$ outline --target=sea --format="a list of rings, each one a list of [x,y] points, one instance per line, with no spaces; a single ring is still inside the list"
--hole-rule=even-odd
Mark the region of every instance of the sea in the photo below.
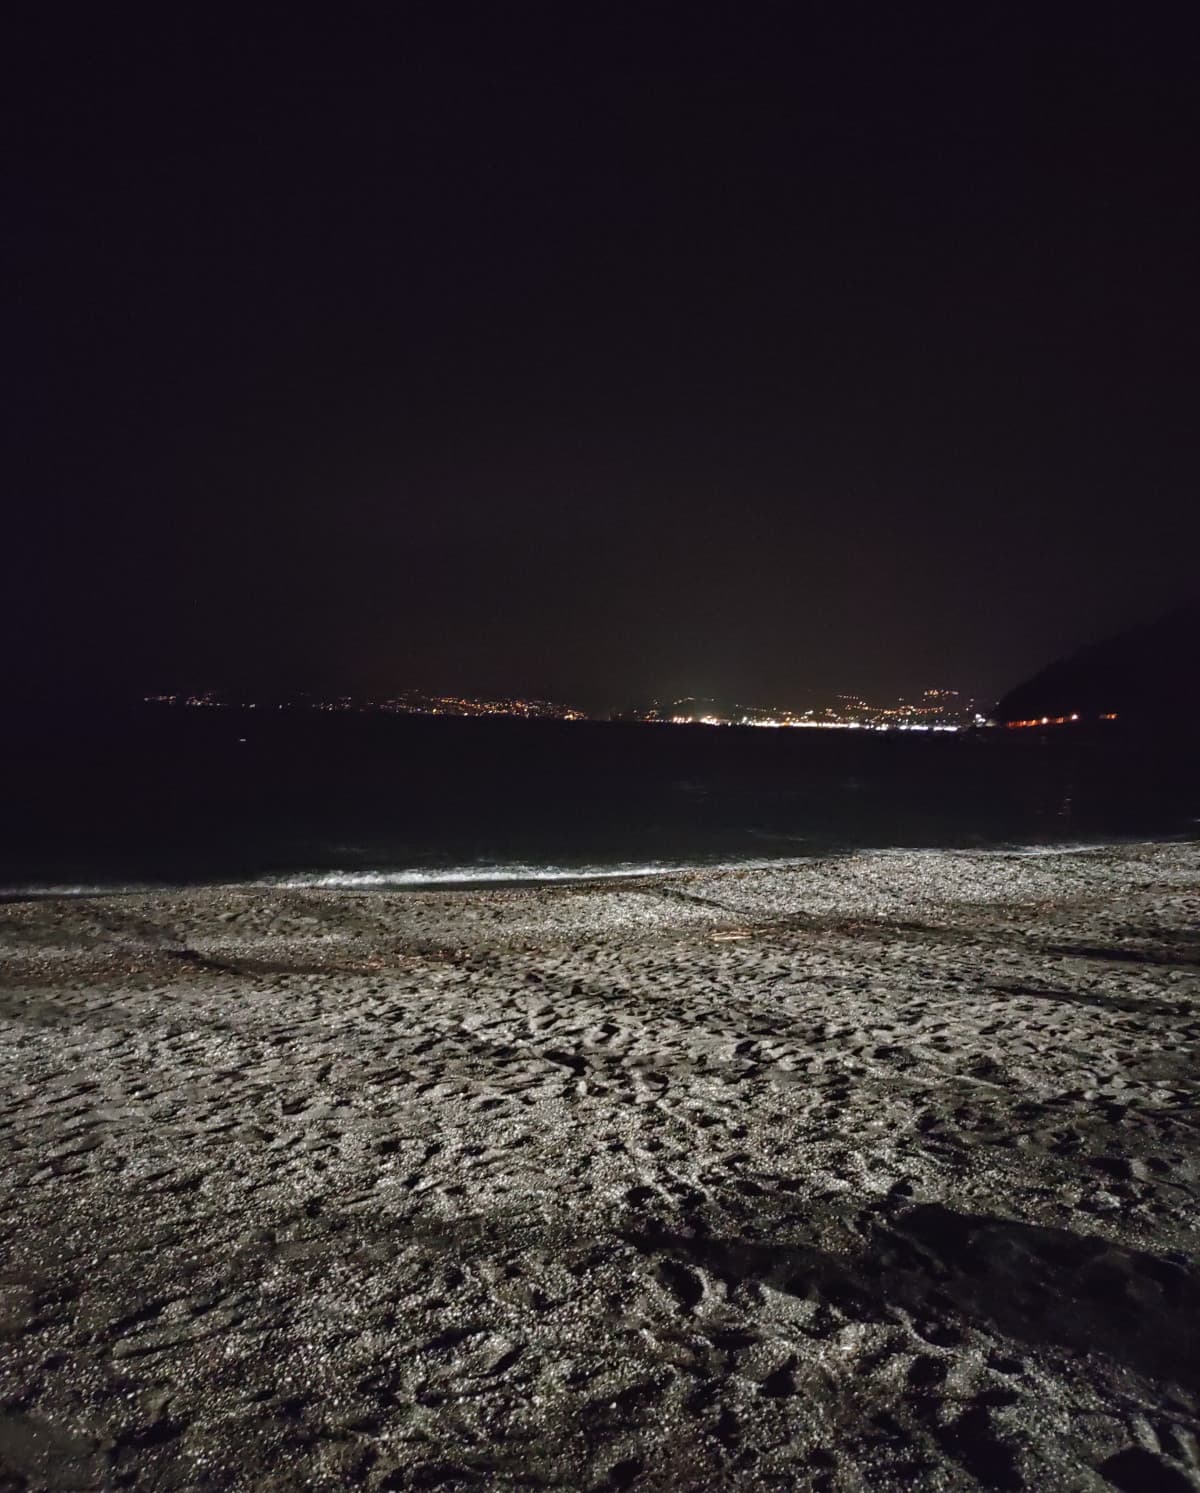
[[[146,707],[117,711],[33,711],[10,723],[0,747],[0,897],[226,883],[376,888],[489,885],[637,874],[689,866],[746,865],[888,848],[1026,849],[1200,835],[1200,797],[1191,752],[1102,731],[891,733],[391,716],[380,714]]]

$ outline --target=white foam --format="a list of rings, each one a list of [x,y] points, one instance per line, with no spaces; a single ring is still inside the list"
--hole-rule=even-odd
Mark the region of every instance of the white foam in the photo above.
[[[144,884],[103,883],[105,884],[72,885],[34,884],[0,888],[0,902],[60,897],[64,898],[98,896],[121,895],[156,891],[162,888]]]
[[[577,867],[573,868],[550,865],[531,865],[518,863],[408,869],[316,872],[259,880],[253,885],[283,889],[348,889],[386,887],[408,887],[413,888],[480,884],[507,884],[587,881],[657,876],[695,869],[715,869],[664,863]]]
[[[647,862],[574,866],[521,863],[476,863],[437,868],[342,869],[284,874],[245,881],[190,883],[33,884],[0,888],[0,901],[155,893],[192,885],[228,888],[347,890],[529,885],[556,883],[583,883],[719,872],[786,870],[821,861],[881,857],[960,857],[984,859],[1069,856],[1121,848],[1133,843],[1161,843],[1184,837],[1157,837],[1151,841],[1122,839],[1091,843],[1069,842],[1046,845],[1014,845],[987,847],[924,846],[862,847],[831,849],[805,856],[740,858],[705,862]]]
[[[928,847],[865,847],[828,851],[807,856],[773,857],[751,857],[705,862],[660,862],[568,867],[548,864],[504,863],[458,865],[454,867],[316,871],[257,880],[250,885],[283,889],[340,889],[464,887],[474,885],[510,885],[619,880],[704,873],[793,869],[816,861],[864,857],[961,856],[984,858],[1034,857],[1078,854],[1105,848],[1096,844],[1071,844],[1051,846],[1009,846],[992,848]]]

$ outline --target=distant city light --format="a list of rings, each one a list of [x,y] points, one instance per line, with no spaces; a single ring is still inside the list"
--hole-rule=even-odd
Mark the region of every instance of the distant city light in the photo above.
[[[160,694],[143,696],[143,703],[191,708],[256,709],[261,704],[280,710],[292,709],[331,712],[389,713],[410,715],[511,717],[529,719],[587,720],[586,713],[571,707],[540,699],[514,698],[486,699],[452,696],[427,696],[418,692],[407,692],[399,696],[380,699],[358,699],[348,696],[325,698],[302,695],[289,699],[266,702],[229,698],[212,691],[193,694]]]
[[[972,702],[951,689],[929,688],[916,697],[883,704],[872,704],[857,694],[840,693],[826,698],[830,701],[801,710],[778,707],[717,706],[713,700],[690,697],[662,702],[616,714],[613,719],[665,725],[735,726],[766,729],[821,729],[875,731],[912,728],[932,732],[956,732],[984,722]]]
[[[1068,715],[1015,720],[1004,723],[1007,729],[1017,729],[1038,728],[1048,726],[1056,726],[1078,722],[1082,719],[1080,713],[1076,712]],[[1114,720],[1118,718],[1117,712],[1100,713],[1096,718],[1100,720]]]
[[[871,704],[856,694],[838,694],[827,697],[832,703],[815,705],[803,710],[739,706],[727,710],[712,700],[689,697],[613,715],[613,719],[665,725],[878,731],[956,732],[984,721],[971,702],[950,689],[925,689],[917,698],[902,698],[888,704]],[[269,709],[460,717],[499,717],[580,721],[590,719],[585,712],[559,703],[528,697],[487,698],[406,691],[386,698],[322,697],[302,693],[286,699],[248,700],[213,691],[168,693],[143,696],[147,704],[206,709]]]

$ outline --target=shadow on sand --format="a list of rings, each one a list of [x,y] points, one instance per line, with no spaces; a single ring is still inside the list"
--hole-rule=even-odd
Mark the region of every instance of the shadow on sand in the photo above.
[[[878,1225],[865,1253],[858,1259],[837,1257],[819,1249],[652,1232],[624,1236],[641,1251],[697,1265],[721,1278],[730,1289],[752,1281],[795,1295],[830,1302],[860,1320],[884,1320],[891,1310],[902,1309],[918,1320],[960,1317],[978,1323],[1011,1340],[1083,1357],[1098,1354],[1142,1377],[1200,1390],[1200,1361],[1193,1328],[1200,1317],[1200,1277],[1187,1266],[1093,1236],[996,1217],[958,1213],[937,1203],[919,1206]]]

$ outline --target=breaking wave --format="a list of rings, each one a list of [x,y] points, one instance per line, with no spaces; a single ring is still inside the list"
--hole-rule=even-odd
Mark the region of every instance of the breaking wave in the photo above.
[[[0,887],[0,903],[58,898],[77,898],[158,893],[190,887],[279,890],[455,889],[632,880],[700,872],[782,870],[843,857],[965,857],[987,859],[1066,856],[1101,851],[1149,839],[1168,842],[1192,837],[1178,835],[1035,844],[1014,844],[983,847],[944,846],[830,847],[801,856],[737,857],[707,860],[634,862],[574,865],[523,863],[476,863],[439,867],[351,869],[344,868],[282,873],[244,879],[212,878],[193,881],[119,882],[80,884],[35,883]]]
[[[563,882],[585,882],[658,876],[699,868],[664,862],[659,863],[572,867],[512,863],[431,868],[384,870],[339,870],[264,878],[253,884],[281,889],[344,889],[448,887]]]

